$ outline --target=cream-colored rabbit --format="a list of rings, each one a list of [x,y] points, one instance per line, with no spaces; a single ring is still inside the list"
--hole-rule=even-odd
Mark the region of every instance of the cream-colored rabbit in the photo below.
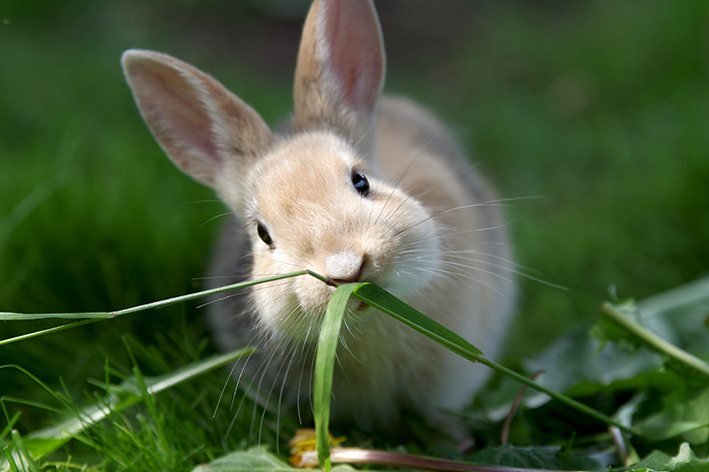
[[[212,272],[216,285],[309,269],[340,283],[366,280],[377,284],[464,337],[492,358],[499,352],[512,308],[514,286],[509,277],[510,246],[493,192],[469,166],[453,139],[435,118],[406,99],[379,98],[384,79],[385,63],[380,27],[371,0],[315,0],[304,27],[295,76],[294,116],[288,133],[276,136],[257,113],[210,76],[170,56],[150,51],[129,50],[122,56],[124,71],[142,115],[157,140],[179,169],[216,191],[236,217],[223,235],[215,254]],[[432,417],[439,408],[458,409],[467,404],[488,373],[486,367],[468,363],[399,322],[351,299],[340,344],[334,382],[333,419],[353,420],[365,427],[392,425],[405,407]],[[309,411],[312,356],[321,318],[334,288],[308,275],[266,284],[209,305],[217,342],[223,349],[251,345],[260,351],[246,363],[245,373],[261,387],[268,385],[281,401]]]

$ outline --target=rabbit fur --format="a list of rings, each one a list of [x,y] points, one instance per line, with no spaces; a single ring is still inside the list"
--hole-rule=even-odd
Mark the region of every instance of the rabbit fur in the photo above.
[[[308,269],[339,282],[374,282],[471,342],[489,357],[498,356],[513,307],[514,283],[511,279],[511,251],[504,221],[493,190],[469,165],[454,139],[432,115],[406,98],[380,97],[384,79],[385,59],[379,22],[371,0],[315,0],[306,19],[296,68],[293,117],[285,133],[275,134],[255,111],[209,75],[171,56],[151,51],[127,50],[122,57],[124,72],[144,120],[166,153],[183,172],[214,189],[234,215],[217,243],[210,272],[214,286]],[[403,324],[351,298],[343,326],[333,384],[332,419],[353,421],[364,427],[387,427],[395,423],[404,407],[434,419],[440,409],[462,409],[487,376],[487,367],[471,364]],[[313,359],[319,324],[334,288],[314,278],[302,276],[261,285],[223,297],[218,295],[208,308],[216,342],[223,350],[251,345],[259,350],[237,369],[282,401],[308,413]]]

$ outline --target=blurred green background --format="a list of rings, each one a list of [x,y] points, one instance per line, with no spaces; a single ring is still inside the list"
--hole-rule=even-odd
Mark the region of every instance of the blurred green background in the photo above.
[[[505,198],[538,197],[513,201],[507,209],[519,262],[545,281],[568,287],[568,292],[521,277],[517,320],[509,328],[508,353],[513,358],[537,352],[559,335],[592,323],[612,284],[620,295],[642,298],[706,275],[709,263],[709,8],[707,0],[529,1],[510,2],[378,0],[389,65],[386,92],[412,96],[442,117]],[[122,75],[118,59],[126,48],[148,48],[170,53],[212,74],[274,124],[289,114],[295,57],[307,1],[283,0],[74,1],[4,0],[0,4],[0,311],[67,312],[117,309],[199,290],[211,244],[222,222],[211,218],[224,212],[211,191],[189,180],[171,165],[143,124]],[[208,336],[196,304],[137,314],[0,348],[0,364],[19,364],[54,386],[62,376],[71,390],[84,390],[87,376],[101,377],[105,357],[126,360],[121,334],[129,332],[146,342],[183,328],[197,339]],[[0,394],[41,398],[35,383],[15,370],[0,370]],[[6,323],[0,324],[1,338],[53,326],[44,322]],[[32,425],[31,410],[22,424]]]

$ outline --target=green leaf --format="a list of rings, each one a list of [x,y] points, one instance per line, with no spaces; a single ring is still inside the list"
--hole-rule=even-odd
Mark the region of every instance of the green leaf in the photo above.
[[[605,302],[602,311],[603,316],[598,325],[592,329],[591,333],[602,344],[606,342],[614,342],[625,348],[635,351],[641,346],[645,346],[663,355],[666,360],[666,366],[677,371],[683,375],[694,377],[695,382],[702,383],[706,386],[709,382],[709,365],[700,359],[670,343],[643,326],[641,315],[634,301],[629,301],[618,305]]]
[[[294,467],[288,464],[281,458],[263,448],[256,447],[246,451],[235,452],[219,458],[208,464],[198,466],[191,472],[255,472],[288,471],[299,471],[303,470]],[[344,465],[333,467],[332,472],[357,472],[352,467]]]
[[[258,472],[263,471],[291,471],[298,470],[285,462],[279,457],[265,450],[257,448],[253,448],[247,451],[230,453],[215,460],[205,465],[201,465],[192,470],[195,472],[225,472],[248,471]]]
[[[672,457],[661,451],[654,451],[643,460],[635,464],[626,472],[639,472],[647,470],[652,471],[683,472],[690,472],[709,471],[709,460],[705,459],[701,460],[696,457],[689,444],[685,443],[681,445],[678,456]]]
[[[636,353],[643,344],[639,339],[612,318],[607,316],[602,316],[597,325],[592,328],[590,332],[591,336],[597,340],[599,344],[599,352],[610,342],[616,344],[626,351]],[[635,299],[630,299],[619,303],[612,305],[619,315],[632,322],[641,325],[641,320]]]
[[[335,355],[339,339],[340,327],[351,293],[363,284],[345,284],[339,286],[335,291],[328,305],[320,330],[315,364],[313,404],[315,421],[318,458],[321,466],[326,471],[330,470],[330,457],[328,439],[328,431],[330,412],[331,394],[335,361]]]
[[[553,398],[560,401],[573,408],[597,419],[607,424],[614,425],[625,431],[633,433],[630,428],[619,423],[606,415],[591,408],[573,399],[535,383],[526,377],[484,357],[482,352],[464,339],[438,323],[411,307],[377,286],[366,283],[360,285],[352,292],[352,296],[374,307],[411,327],[466,359],[475,362],[479,362],[505,375],[548,395]]]
[[[609,391],[608,387],[617,382],[624,382],[620,388],[632,388],[645,387],[649,381],[642,376],[655,371],[662,366],[662,357],[646,349],[641,349],[636,356],[620,349],[614,344],[608,344],[599,352],[598,343],[584,332],[563,336],[541,354],[524,362],[525,371],[532,372],[542,370],[546,372],[536,381],[542,385],[575,397],[595,394],[601,391]]]
[[[599,462],[591,458],[568,456],[561,455],[561,447],[516,447],[507,445],[501,447],[485,449],[467,458],[466,461],[477,464],[486,465],[495,465],[528,469],[567,470],[602,471],[608,469]]]
[[[357,286],[352,295],[356,298],[385,313],[400,321],[453,351],[459,353],[473,353],[479,355],[484,355],[481,351],[457,334],[411,307],[379,287],[371,284],[365,283]]]
[[[692,444],[703,444],[709,440],[709,388],[682,390],[673,393],[665,398],[663,407],[661,411],[647,418],[643,421],[635,425],[635,429],[642,434],[650,441],[661,441],[682,435],[684,440]]]
[[[647,298],[638,303],[640,310],[643,314],[643,318],[651,320],[655,318],[658,314],[681,310],[684,314],[693,312],[697,313],[699,318],[706,317],[709,307],[709,277],[697,280]],[[709,336],[706,332],[704,336]]]

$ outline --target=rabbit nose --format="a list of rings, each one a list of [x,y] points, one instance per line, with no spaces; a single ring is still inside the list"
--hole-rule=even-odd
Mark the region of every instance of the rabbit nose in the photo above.
[[[364,270],[365,262],[365,256],[351,251],[343,251],[327,256],[325,262],[325,266],[327,273],[327,277],[337,283],[348,283],[361,281],[360,279]]]

